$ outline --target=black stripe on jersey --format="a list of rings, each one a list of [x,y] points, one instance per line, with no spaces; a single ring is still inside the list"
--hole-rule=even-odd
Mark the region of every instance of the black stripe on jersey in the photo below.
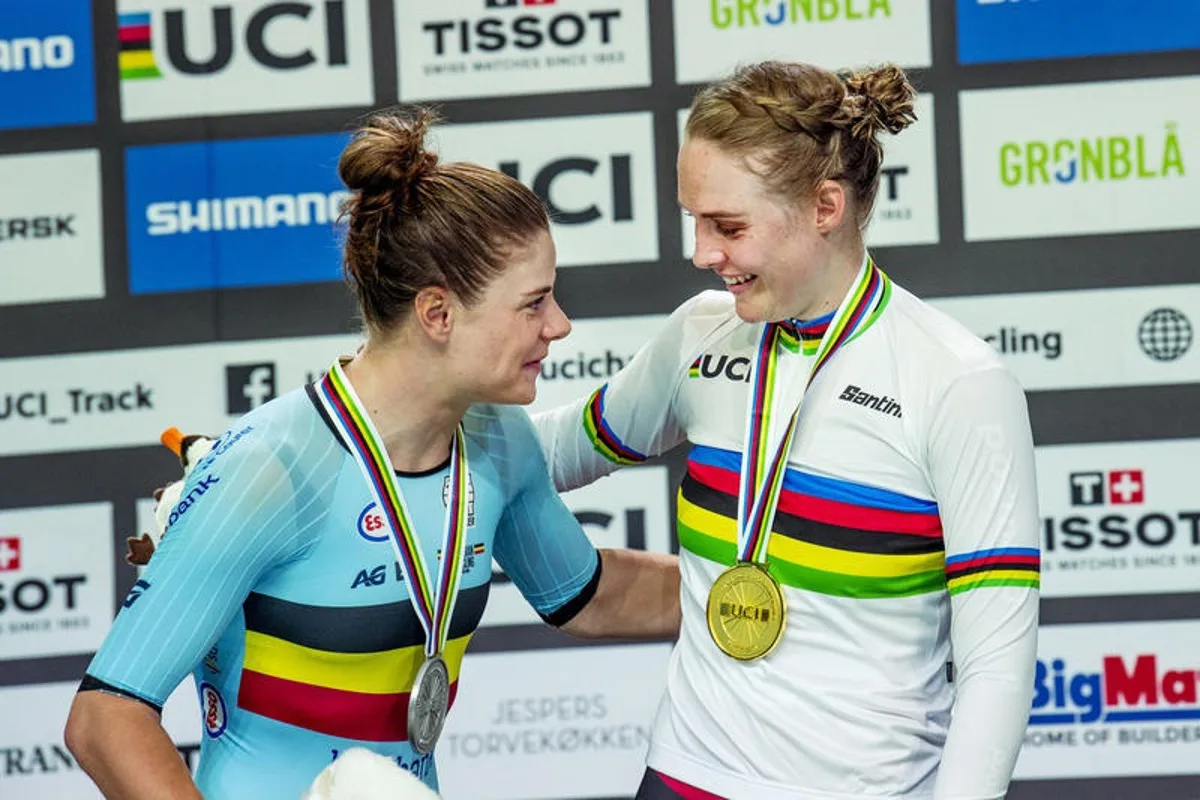
[[[946,569],[946,578],[956,578],[977,573],[1001,570],[1008,571],[1028,571],[1034,573],[1040,573],[1040,568],[1038,564],[1020,563],[1013,563],[998,559],[982,564],[964,567],[959,567],[948,565]]]
[[[555,627],[560,627],[569,622],[590,603],[597,590],[601,577],[603,559],[598,552],[596,566],[592,577],[576,596],[567,601],[557,609],[547,614],[538,613],[545,622]]]
[[[944,551],[943,539],[898,533],[868,531],[829,524],[800,517],[781,511],[776,512],[773,528],[775,533],[800,541],[844,551],[890,555],[915,555]],[[689,473],[685,473],[680,489],[683,496],[690,502],[711,512],[737,520],[737,500],[732,496],[707,486]]]
[[[300,604],[252,591],[243,605],[247,630],[260,633],[313,649],[343,653],[372,653],[424,644],[425,635],[409,601],[378,605],[333,607]],[[475,632],[482,617],[491,584],[484,583],[476,587],[460,589],[450,624],[449,638],[453,639]]]
[[[107,694],[114,695],[139,702],[153,709],[157,714],[161,715],[162,707],[148,699],[122,688],[112,685],[86,673],[78,688],[77,692],[94,691],[99,691]]]

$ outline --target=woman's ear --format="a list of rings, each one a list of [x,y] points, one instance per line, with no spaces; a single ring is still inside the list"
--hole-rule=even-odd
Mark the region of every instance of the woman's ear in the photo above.
[[[816,215],[816,225],[819,232],[824,235],[831,233],[840,226],[847,213],[847,197],[845,188],[840,182],[832,180],[825,180],[818,186],[814,200]]]
[[[443,343],[447,341],[454,322],[453,305],[449,290],[439,286],[432,286],[421,289],[414,299],[414,314],[418,323],[428,336],[436,342]]]

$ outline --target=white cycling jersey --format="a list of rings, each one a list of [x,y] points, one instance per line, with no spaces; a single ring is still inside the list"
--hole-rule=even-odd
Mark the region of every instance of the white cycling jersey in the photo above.
[[[706,625],[706,604],[712,583],[736,558],[737,489],[750,391],[750,366],[763,326],[738,320],[730,294],[706,291],[684,303],[626,368],[589,398],[534,417],[558,489],[573,488],[688,441],[693,445],[677,500],[683,619],[649,753],[649,767],[721,797],[758,800],[860,798],[1003,798],[1022,740],[1031,699],[1037,628],[1039,543],[1033,449],[1023,392],[991,348],[959,324],[893,284],[877,316],[827,362],[805,395],[770,539],[767,566],[784,588],[788,621],[781,644],[762,660],[739,662],[716,648]],[[828,319],[796,326],[779,359],[783,383],[802,387]]]

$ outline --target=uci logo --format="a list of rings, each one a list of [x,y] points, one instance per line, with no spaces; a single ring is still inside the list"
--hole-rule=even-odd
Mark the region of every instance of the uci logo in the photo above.
[[[723,354],[716,356],[712,354],[704,354],[694,361],[689,370],[689,378],[713,378],[722,377],[735,382],[750,382],[750,360],[746,357],[733,357]]]
[[[541,166],[531,173],[522,169],[522,163],[515,161],[503,161],[498,166],[499,170],[518,180],[522,180],[522,173],[531,180],[525,181],[547,207],[554,223],[564,225],[577,225],[591,223],[606,215],[596,201],[589,204],[569,203],[560,196],[556,203],[554,187],[559,178],[574,173],[586,176],[588,180],[609,180],[610,215],[613,222],[627,222],[633,219],[631,154],[610,154],[606,170],[601,161],[585,156],[570,156],[557,159]]]
[[[163,57],[177,73],[194,76],[210,75],[222,71],[234,60],[237,44],[242,43],[251,60],[273,71],[305,68],[321,61],[330,66],[347,65],[347,42],[343,0],[327,0],[322,3],[289,2],[263,4],[242,18],[243,6],[238,6],[239,18],[235,21],[233,4],[210,8],[211,20],[201,25],[184,8],[167,10],[158,21],[148,12],[120,14],[119,35],[122,43],[121,76],[122,80],[164,77],[158,67],[158,58]],[[296,48],[297,26],[311,31],[314,13],[323,20],[324,40],[318,43],[311,32],[304,38],[309,47]],[[164,52],[155,54],[152,43],[156,40],[163,41]],[[203,41],[193,28],[211,31]],[[155,36],[153,30],[154,25],[163,25],[162,34]],[[281,43],[290,40],[293,46],[287,47]]]
[[[200,701],[205,731],[208,736],[214,739],[220,737],[226,729],[228,722],[226,707],[222,697],[215,687],[205,682],[200,684]]]

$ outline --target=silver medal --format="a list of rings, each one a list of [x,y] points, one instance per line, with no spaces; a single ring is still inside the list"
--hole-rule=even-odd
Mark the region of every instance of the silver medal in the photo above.
[[[448,712],[450,680],[447,666],[439,655],[425,660],[417,671],[410,697],[408,711],[408,737],[410,745],[420,754],[424,755],[432,751],[441,733]]]

